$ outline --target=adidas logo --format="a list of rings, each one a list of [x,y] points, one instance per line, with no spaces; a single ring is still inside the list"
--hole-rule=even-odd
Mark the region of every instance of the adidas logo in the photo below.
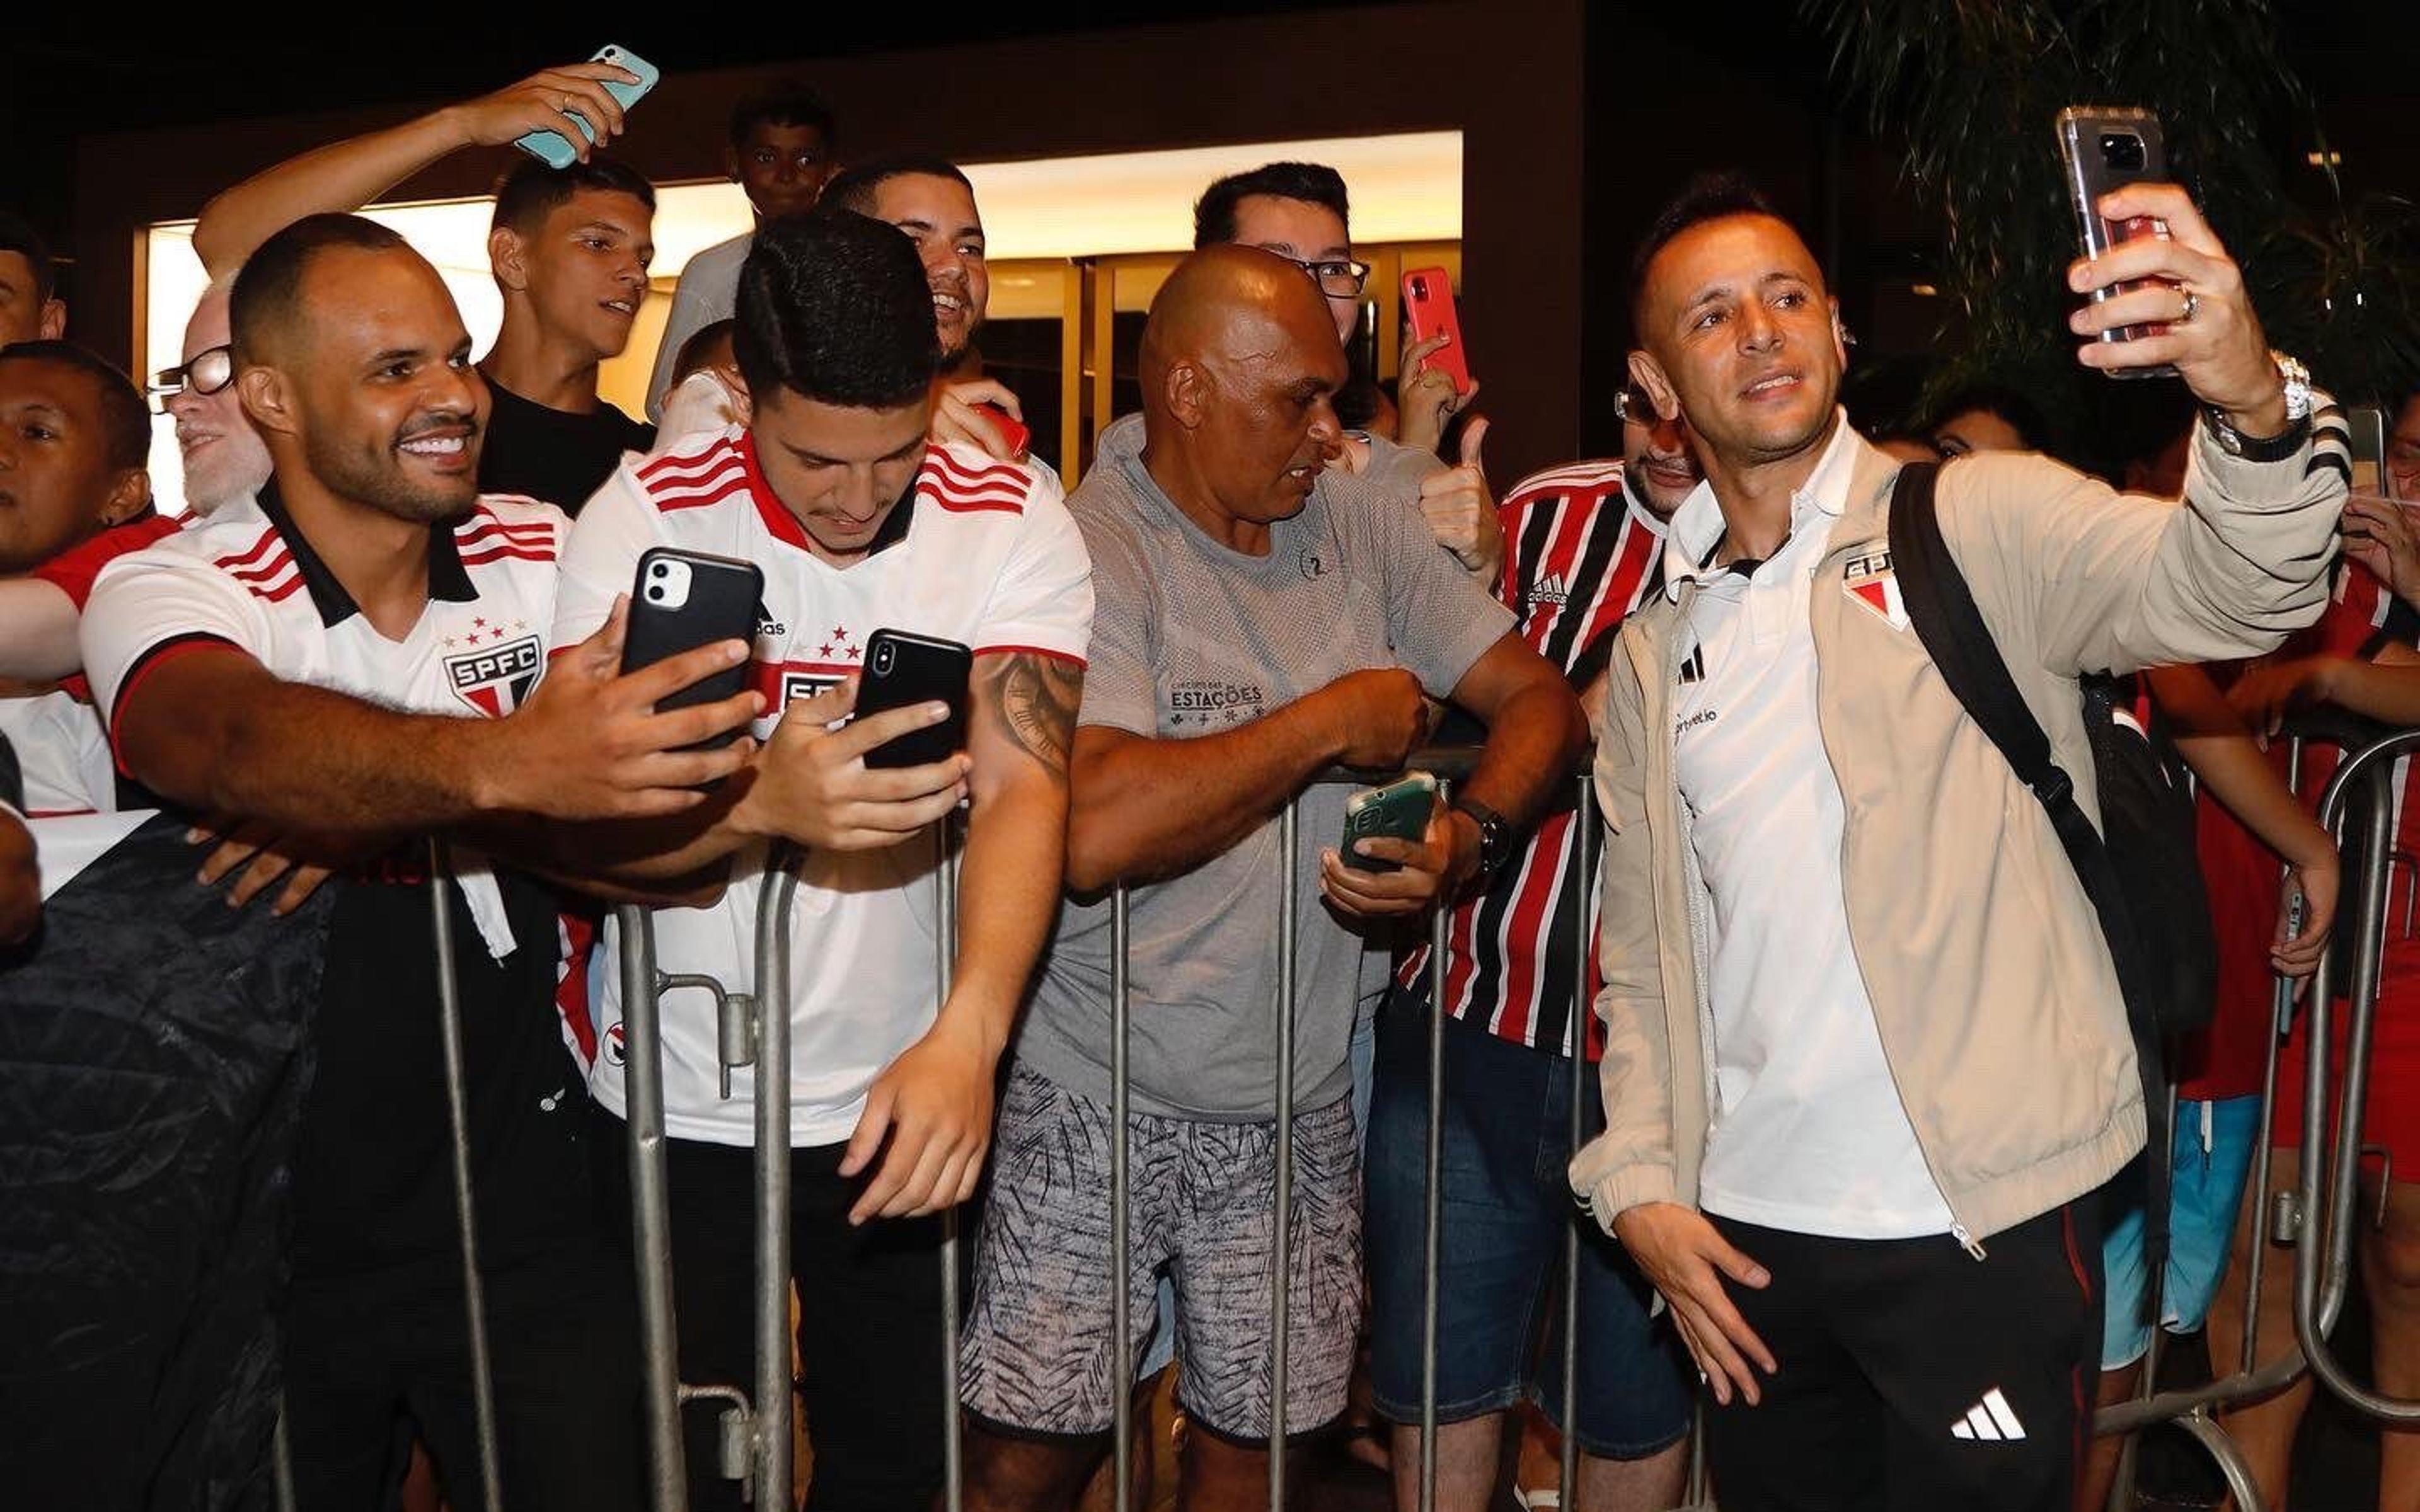
[[[1560,606],[1567,605],[1572,594],[1566,579],[1561,574],[1550,573],[1539,580],[1529,595],[1532,602]]]
[[[2022,1425],[1999,1388],[1995,1387],[1986,1392],[1981,1400],[1952,1425],[1951,1433],[1957,1440],[1994,1442],[2024,1440],[2026,1436]]]

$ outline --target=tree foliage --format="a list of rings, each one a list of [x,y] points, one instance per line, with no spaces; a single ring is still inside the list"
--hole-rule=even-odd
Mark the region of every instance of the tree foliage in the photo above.
[[[1945,290],[1966,315],[1966,341],[1947,360],[1935,390],[1985,375],[2026,388],[2072,429],[2105,398],[2106,381],[2073,363],[2064,274],[2080,239],[2063,180],[2053,123],[2067,104],[2143,104],[2161,116],[2171,165],[2243,269],[2273,343],[2305,357],[2319,378],[2349,398],[2376,400],[2420,375],[2420,220],[2410,202],[2384,195],[2349,202],[2331,168],[2316,193],[2289,193],[2288,173],[2310,174],[2302,154],[2325,146],[2307,91],[2286,64],[2270,0],[1800,0],[1801,12],[1831,44],[1831,72],[1872,127],[1904,141],[1904,176],[1943,218]]]

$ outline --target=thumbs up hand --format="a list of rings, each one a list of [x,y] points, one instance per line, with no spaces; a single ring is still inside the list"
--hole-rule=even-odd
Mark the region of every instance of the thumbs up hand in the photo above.
[[[1503,557],[1503,531],[1482,467],[1481,449],[1489,422],[1483,417],[1475,417],[1466,424],[1460,439],[1460,464],[1426,477],[1419,489],[1419,505],[1425,520],[1436,541],[1483,583],[1492,583]]]

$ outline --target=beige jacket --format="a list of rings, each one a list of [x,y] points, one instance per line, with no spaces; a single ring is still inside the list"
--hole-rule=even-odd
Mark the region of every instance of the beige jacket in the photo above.
[[[1848,501],[1810,589],[1822,739],[1844,797],[1843,876],[1853,949],[1876,1015],[1883,1047],[1925,1159],[1969,1245],[2103,1183],[2144,1144],[2145,1116],[2122,999],[2095,915],[2042,809],[1949,693],[1901,612],[1887,620],[1849,594],[1845,565],[1887,570],[1887,504],[1899,464],[1857,440]],[[1941,529],[2020,687],[2095,821],[2098,809],[2075,680],[2080,673],[2257,655],[2320,614],[2345,488],[2339,422],[2328,411],[2320,442],[2280,463],[2232,458],[2205,431],[2195,438],[2184,507],[2118,492],[2039,455],[1978,454],[1944,470],[1939,493]],[[1706,901],[1673,772],[1672,701],[1694,587],[1685,583],[1632,614],[1613,659],[1594,779],[1606,829],[1602,910],[1605,1131],[1572,1161],[1571,1182],[1603,1225],[1641,1202],[1694,1203],[1712,1105],[1711,1010],[1704,997]]]

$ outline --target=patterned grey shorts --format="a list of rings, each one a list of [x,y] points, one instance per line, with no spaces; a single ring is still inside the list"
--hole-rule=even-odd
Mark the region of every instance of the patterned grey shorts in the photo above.
[[[1110,1139],[1108,1103],[1075,1095],[1020,1066],[1014,1071],[1000,1113],[992,1189],[982,1227],[971,1304],[961,1348],[961,1398],[970,1413],[1013,1435],[1093,1436],[1110,1429],[1115,1391],[1132,1380],[1155,1315],[1156,1278],[1165,1271],[1176,1285],[1178,1396],[1196,1427],[1249,1444],[1269,1440],[1276,1126],[1129,1116],[1131,1261],[1126,1281],[1133,1337],[1125,1369],[1114,1368],[1110,1236]],[[1286,1430],[1291,1437],[1322,1428],[1344,1411],[1362,1292],[1357,1138],[1350,1098],[1295,1118]]]

